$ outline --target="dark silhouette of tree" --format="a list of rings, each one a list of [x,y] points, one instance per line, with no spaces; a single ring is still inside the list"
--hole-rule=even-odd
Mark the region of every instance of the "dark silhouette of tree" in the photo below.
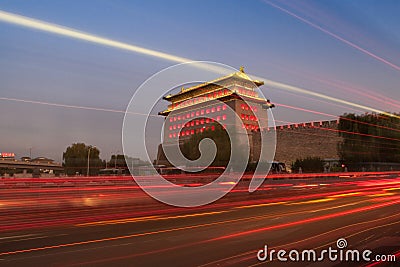
[[[386,114],[364,114],[360,115],[352,114],[345,114],[340,117],[339,124],[339,135],[344,139],[338,146],[340,157],[343,162],[347,165],[355,165],[365,163],[383,162],[392,163],[400,163],[400,123],[399,114],[394,114],[394,116],[390,116]]]
[[[231,152],[231,145],[229,137],[225,129],[218,123],[214,123],[213,125],[208,128],[208,130],[205,130],[201,133],[194,135],[192,135],[190,139],[184,142],[181,146],[181,151],[183,155],[187,158],[191,160],[197,160],[200,156],[199,144],[202,139],[208,138],[214,141],[216,145],[217,151],[216,156],[214,160],[210,166],[215,167],[226,167],[229,161]]]
[[[63,154],[63,164],[65,171],[67,175],[74,175],[77,173],[81,175],[86,175],[87,171],[88,161],[88,154],[89,156],[89,175],[98,175],[99,169],[103,167],[104,163],[99,157],[100,153],[99,149],[93,146],[89,146],[82,143],[75,143],[65,149],[67,150]],[[90,153],[88,152],[90,148]]]
[[[142,166],[149,165],[149,163],[145,161],[138,159],[140,158],[135,158],[121,154],[117,154],[119,155],[111,155],[111,157],[109,161],[107,163],[107,168],[127,169],[128,169],[128,164],[130,167],[135,166]]]
[[[296,161],[292,163],[291,169],[295,172],[299,172],[300,167],[301,171],[307,173],[322,172],[324,169],[324,162],[321,158],[317,157],[307,157],[303,159],[297,159]]]
[[[108,162],[107,167],[110,168],[118,168],[123,169],[127,168],[127,165],[125,160],[125,156],[120,154],[116,155],[111,155],[111,157],[109,161]]]

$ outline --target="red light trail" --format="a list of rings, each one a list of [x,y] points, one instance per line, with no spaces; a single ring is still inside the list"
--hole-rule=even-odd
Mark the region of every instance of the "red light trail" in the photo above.
[[[276,8],[293,17],[320,31],[346,44],[367,55],[389,66],[398,71],[400,71],[400,66],[397,65],[371,52],[357,45],[350,41],[343,38],[338,35],[331,32],[323,28],[316,24],[311,22],[300,16],[292,12],[273,3],[267,0],[264,0],[264,2],[271,6]]]

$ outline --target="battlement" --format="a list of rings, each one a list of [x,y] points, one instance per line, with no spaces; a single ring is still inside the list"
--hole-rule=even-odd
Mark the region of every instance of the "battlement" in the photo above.
[[[283,125],[276,126],[276,129],[279,130],[291,129],[292,130],[310,128],[318,128],[323,127],[321,128],[337,129],[337,127],[339,123],[339,119],[335,120],[323,121],[315,121],[300,123],[298,123]]]
[[[297,159],[309,157],[319,157],[323,159],[339,159],[338,144],[343,141],[339,135],[338,128],[339,120],[330,120],[328,121],[314,121],[310,122],[281,125],[276,127],[277,144],[276,149],[275,160],[284,162],[288,166]]]

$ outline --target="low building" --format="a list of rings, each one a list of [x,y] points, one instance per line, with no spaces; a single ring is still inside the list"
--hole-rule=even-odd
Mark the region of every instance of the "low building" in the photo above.
[[[36,157],[38,158],[31,159],[30,162],[35,163],[50,164],[51,164],[55,161],[52,159],[51,159],[44,157]]]

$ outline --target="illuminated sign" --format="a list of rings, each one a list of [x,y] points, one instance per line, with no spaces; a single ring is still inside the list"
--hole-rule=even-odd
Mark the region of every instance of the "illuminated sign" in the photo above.
[[[2,152],[1,154],[0,152],[0,157],[3,158],[14,158],[15,156],[15,154],[13,153],[6,152]]]

